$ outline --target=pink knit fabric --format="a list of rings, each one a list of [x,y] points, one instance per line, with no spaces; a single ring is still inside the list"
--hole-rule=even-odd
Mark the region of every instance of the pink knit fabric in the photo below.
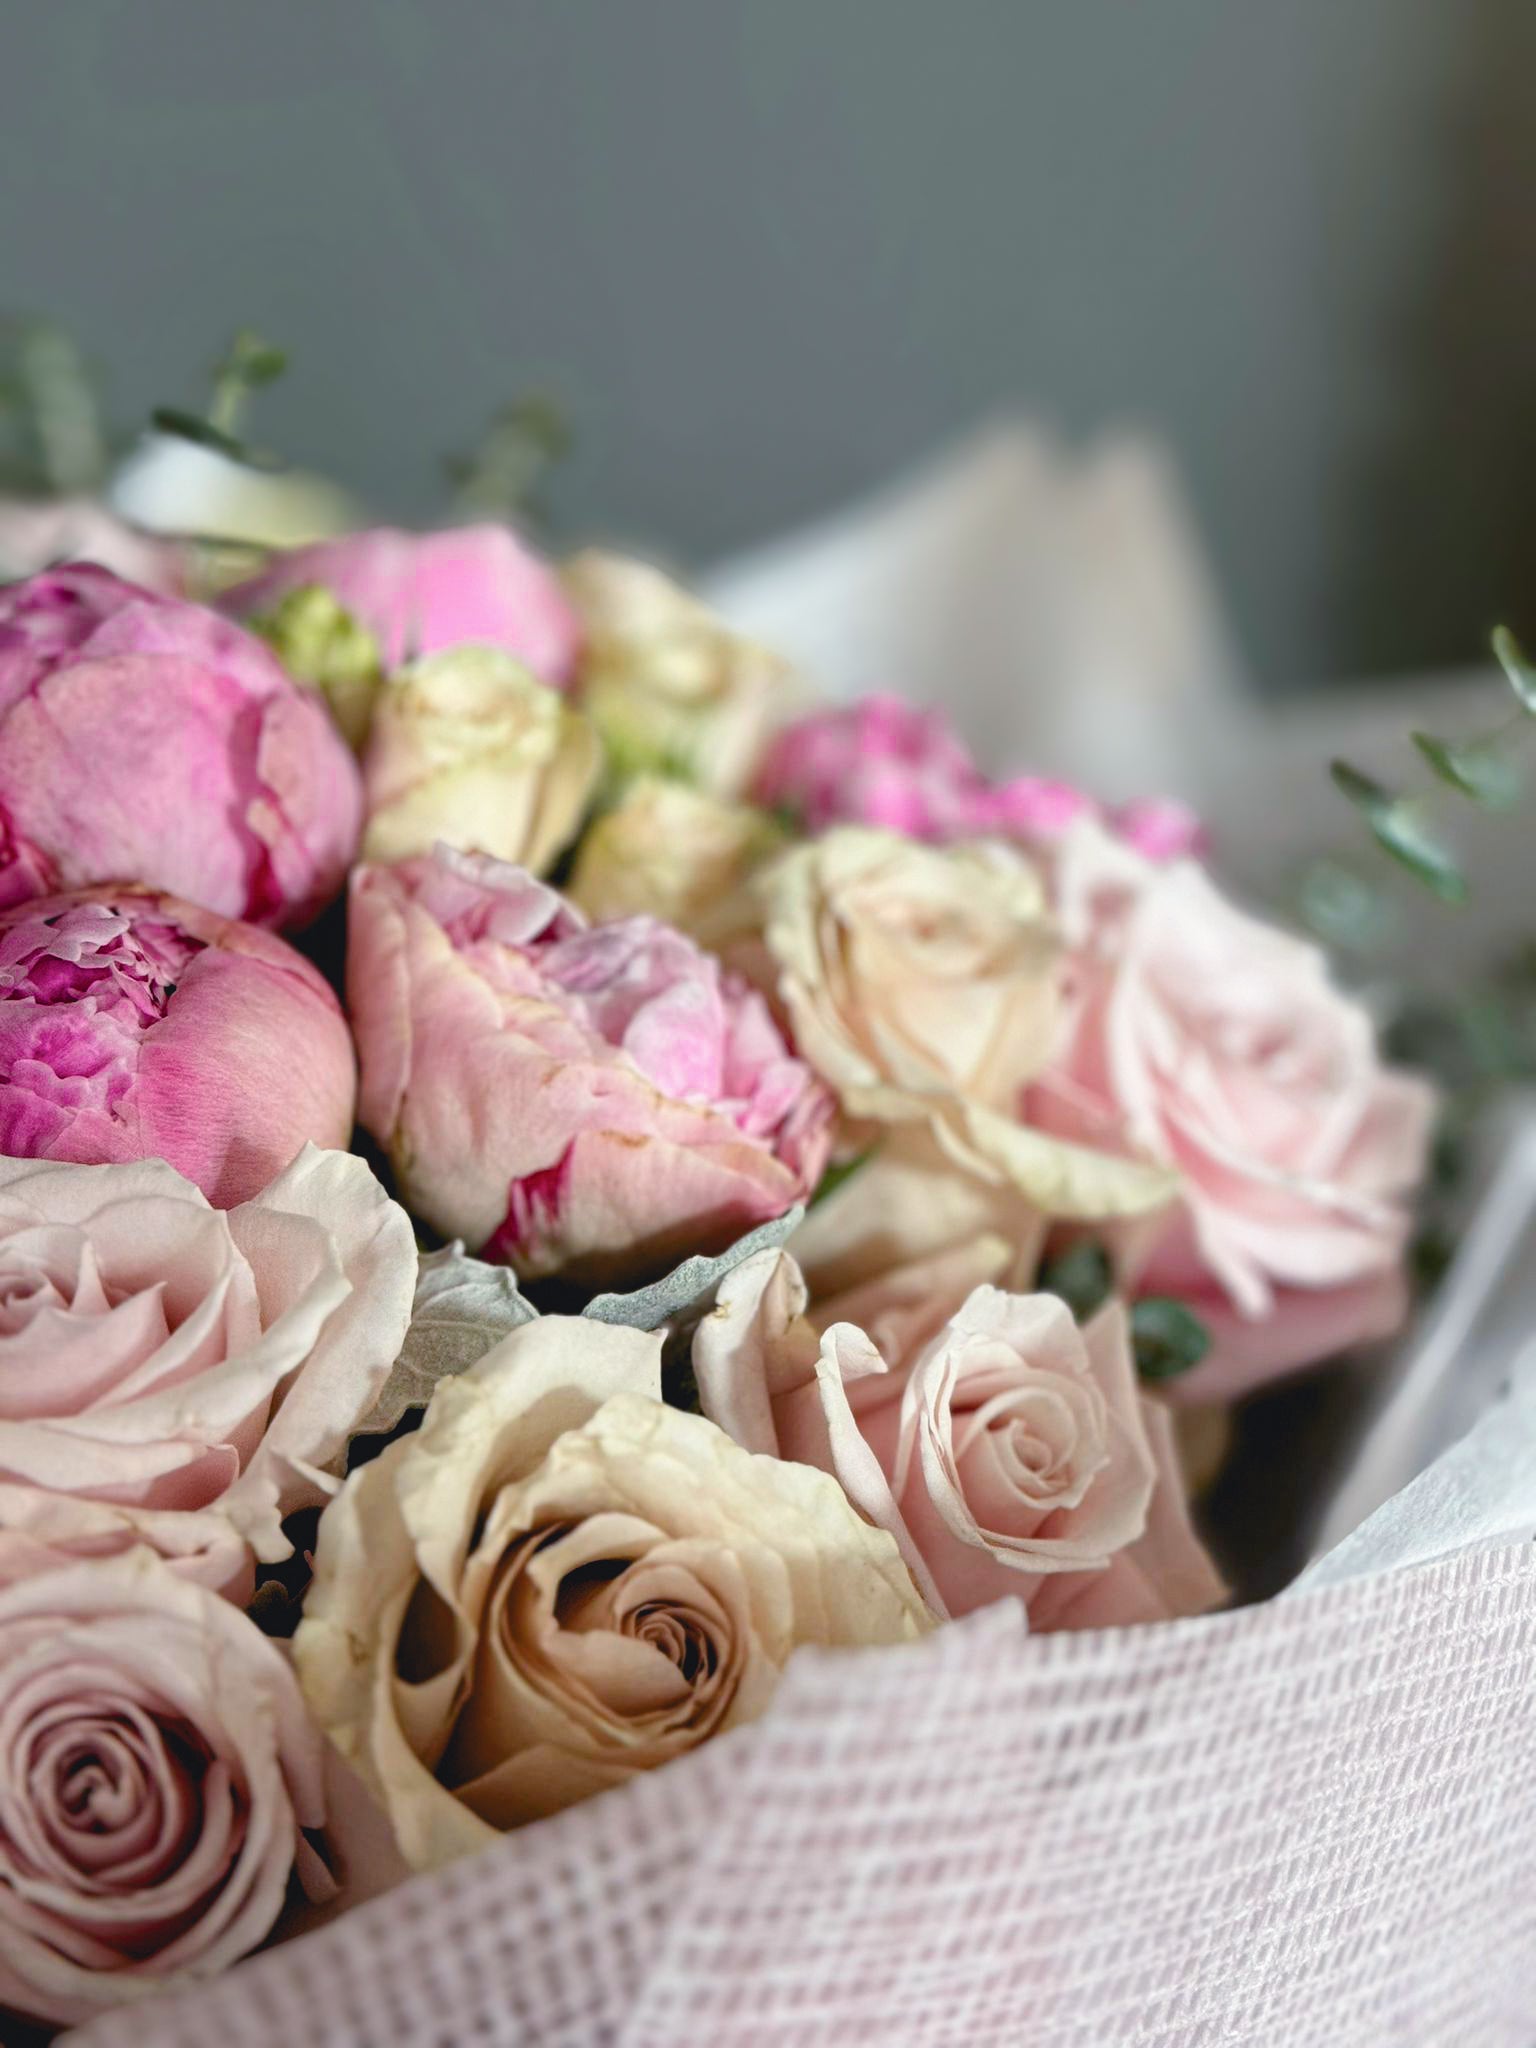
[[[72,2038],[88,2048],[542,2048],[1099,2048],[1529,2048],[1536,2031],[1536,1547],[1484,1549],[1218,1617],[1129,1631],[1024,1637],[1015,1608],[998,1606],[903,1651],[802,1654],[765,1720],[671,1768],[515,1836],[484,1856],[411,1883],[201,1989],[104,2017]]]

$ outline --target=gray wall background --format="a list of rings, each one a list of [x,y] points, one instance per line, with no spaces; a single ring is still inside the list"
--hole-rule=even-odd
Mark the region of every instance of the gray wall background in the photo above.
[[[108,366],[117,416],[201,396],[203,370],[232,326],[247,321],[290,346],[294,366],[259,414],[262,439],[343,476],[394,515],[432,509],[441,455],[470,443],[496,404],[535,378],[556,384],[575,411],[581,440],[556,497],[563,526],[621,532],[703,558],[831,505],[1004,403],[1025,400],[1074,435],[1126,420],[1160,429],[1175,450],[1248,657],[1272,686],[1466,656],[1498,615],[1536,625],[1536,8],[1521,0],[460,0],[0,0],[0,304],[60,316]]]

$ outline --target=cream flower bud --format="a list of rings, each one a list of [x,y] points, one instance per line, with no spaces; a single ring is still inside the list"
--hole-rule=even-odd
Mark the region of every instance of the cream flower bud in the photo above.
[[[577,831],[598,775],[601,751],[591,725],[512,656],[489,646],[465,645],[413,662],[389,677],[376,698],[363,768],[368,815],[363,850],[367,859],[390,862],[426,853],[438,842],[517,863],[536,872],[546,869]]]

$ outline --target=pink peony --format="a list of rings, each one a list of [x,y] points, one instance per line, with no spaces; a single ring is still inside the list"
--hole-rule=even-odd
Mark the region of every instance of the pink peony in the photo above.
[[[1079,1142],[1127,1150],[1178,1169],[1183,1187],[1169,1221],[1135,1259],[1141,1289],[1186,1298],[1209,1325],[1216,1341],[1204,1364],[1172,1384],[1177,1398],[1228,1398],[1269,1377],[1392,1332],[1407,1308],[1404,1260],[1411,1196],[1423,1174],[1434,1100],[1424,1083],[1381,1065],[1368,1012],[1331,986],[1323,956],[1313,947],[1230,906],[1192,861],[1158,868],[1089,826],[1072,834],[1055,865],[1058,915],[1071,950],[1070,1028],[1064,1053],[1027,1095],[1027,1121]]]
[[[0,1153],[14,1157],[98,1163],[164,1157],[221,1208],[248,1199],[288,1164],[306,1141],[344,1150],[351,1137],[355,1063],[337,1000],[316,970],[276,936],[150,890],[104,887],[22,904],[0,913]]]
[[[419,534],[381,527],[281,553],[261,575],[226,594],[225,605],[242,617],[269,612],[290,592],[310,584],[325,587],[376,640],[385,669],[462,643],[481,642],[506,649],[548,684],[562,688],[571,678],[580,645],[580,626],[553,570],[503,525],[485,524]]]
[[[205,608],[150,594],[98,568],[74,565],[0,590],[0,905],[95,882],[143,882],[262,925],[298,924],[323,908],[340,887],[361,830],[361,792],[357,768],[316,697],[293,683],[261,643]]]
[[[407,1335],[417,1268],[412,1226],[359,1157],[309,1148],[251,1201],[222,1213],[161,1159],[98,1167],[0,1158],[0,1584],[56,1559],[102,1556],[143,1543],[163,1554],[180,1573],[242,1602],[250,1595],[253,1559],[275,1564],[292,1554],[281,1517],[329,1498],[349,1432],[372,1405]]]
[[[831,1098],[787,1047],[762,999],[676,930],[643,916],[589,928],[579,912],[520,868],[440,848],[432,857],[358,871],[353,886],[347,986],[362,1067],[361,1121],[391,1152],[408,1204],[438,1230],[487,1248],[529,1276],[562,1270],[587,1281],[661,1266],[683,1254],[716,1248],[809,1195],[826,1161]]]
[[[284,1652],[239,1611],[139,1550],[117,1559],[51,1571],[0,1590],[0,2007],[50,2022],[75,2023],[154,1990],[216,1975],[260,1945],[284,1908],[295,1872],[313,1898],[334,1893],[335,1885],[304,1833],[324,1823],[323,1752]]]

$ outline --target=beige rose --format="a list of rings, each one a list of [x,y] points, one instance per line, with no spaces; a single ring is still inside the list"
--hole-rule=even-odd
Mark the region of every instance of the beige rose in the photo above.
[[[719,618],[650,564],[591,549],[572,558],[563,569],[565,589],[583,624],[584,647],[577,690],[584,708],[599,727],[619,776],[660,768],[722,796],[737,796],[746,789],[769,736],[806,706],[809,692],[792,667],[780,657],[733,634]]]
[[[865,1525],[827,1474],[745,1453],[709,1421],[661,1405],[659,1336],[587,1320],[548,1317],[519,1327],[466,1373],[439,1385],[419,1431],[355,1473],[322,1519],[313,1585],[293,1648],[302,1684],[315,1716],[387,1807],[405,1860],[426,1869],[490,1843],[498,1833],[629,1778],[761,1713],[796,1645],[893,1643],[915,1638],[933,1625],[890,1536]]]
[[[488,854],[542,873],[576,834],[596,782],[601,761],[598,737],[588,722],[511,655],[491,646],[465,645],[420,659],[394,672],[377,693],[363,764],[367,817],[362,854],[371,861],[392,862],[429,852],[435,843]]]
[[[685,931],[703,943],[757,921],[746,885],[752,873],[784,844],[784,836],[768,814],[751,806],[729,802],[671,778],[644,774],[626,789],[616,805],[589,828],[581,843],[567,894],[597,923],[637,914],[650,914]]]
[[[923,1099],[954,1098],[1007,1112],[1052,1053],[1058,1021],[1058,949],[1037,873],[1019,854],[993,843],[933,849],[877,829],[847,826],[785,854],[758,883],[766,905],[765,940],[802,1055],[833,1085],[850,1114],[883,1118],[910,1116]]]

